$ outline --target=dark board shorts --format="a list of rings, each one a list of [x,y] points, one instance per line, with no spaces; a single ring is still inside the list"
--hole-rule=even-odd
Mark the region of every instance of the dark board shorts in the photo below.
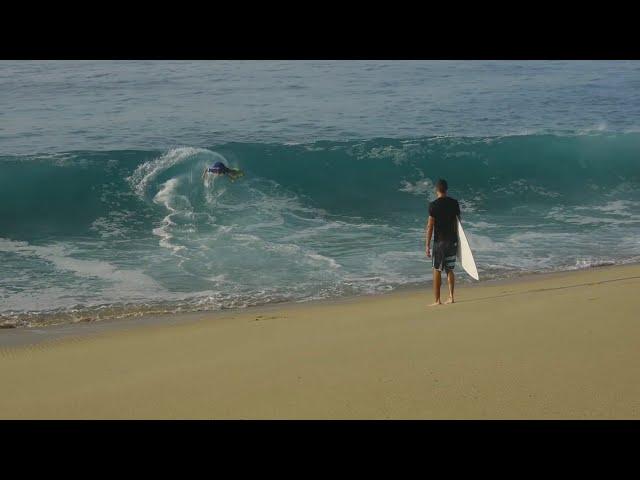
[[[440,271],[452,271],[455,267],[457,255],[457,241],[440,241],[438,242],[434,242],[432,255],[433,269]]]

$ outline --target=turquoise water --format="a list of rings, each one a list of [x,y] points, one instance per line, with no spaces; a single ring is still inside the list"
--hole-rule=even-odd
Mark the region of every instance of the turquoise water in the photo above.
[[[430,265],[423,252],[426,205],[438,177],[448,178],[452,195],[461,202],[464,223],[483,280],[527,273],[640,261],[640,116],[640,62],[0,62],[0,311],[0,320],[23,325],[164,311],[213,309],[381,292],[430,281]],[[201,180],[202,168],[220,159],[245,171],[245,178],[233,183],[224,178]]]

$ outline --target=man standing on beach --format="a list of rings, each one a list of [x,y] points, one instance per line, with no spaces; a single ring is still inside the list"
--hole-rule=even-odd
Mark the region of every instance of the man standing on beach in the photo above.
[[[455,266],[458,242],[457,225],[457,219],[460,215],[459,201],[447,196],[448,185],[445,179],[440,179],[434,184],[437,198],[429,204],[429,216],[426,230],[426,255],[433,258],[433,283],[435,302],[429,306],[440,305],[441,272],[446,270],[449,290],[449,297],[445,304],[454,303],[455,276],[453,270]],[[430,247],[432,236],[433,234],[433,256]]]

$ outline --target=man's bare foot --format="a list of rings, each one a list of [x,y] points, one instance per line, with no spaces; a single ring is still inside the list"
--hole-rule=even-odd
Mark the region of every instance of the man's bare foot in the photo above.
[[[431,307],[441,305],[441,302],[439,301],[437,301],[433,303],[428,306]]]
[[[449,297],[444,303],[446,304],[450,304],[455,303],[454,299],[453,297]]]

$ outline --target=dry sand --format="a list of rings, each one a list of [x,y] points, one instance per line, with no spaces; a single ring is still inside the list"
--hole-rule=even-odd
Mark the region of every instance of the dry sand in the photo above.
[[[214,314],[172,316],[137,322],[106,323],[102,326],[73,326],[32,331],[0,331],[0,418],[247,418],[312,419],[553,418],[640,418],[640,266],[633,265],[534,277],[518,281],[459,288],[457,304],[428,308],[432,295],[428,289],[338,301],[287,305]]]

